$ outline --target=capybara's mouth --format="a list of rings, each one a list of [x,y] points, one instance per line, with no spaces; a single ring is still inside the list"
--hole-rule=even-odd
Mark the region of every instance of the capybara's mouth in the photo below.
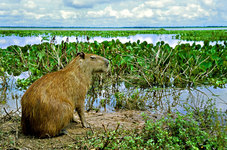
[[[108,65],[105,69],[100,69],[93,72],[95,73],[103,73],[108,72],[110,67]]]

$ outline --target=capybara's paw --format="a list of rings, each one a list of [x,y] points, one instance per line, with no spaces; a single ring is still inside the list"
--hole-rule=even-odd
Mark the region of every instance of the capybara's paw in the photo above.
[[[72,122],[78,124],[81,122],[78,120],[74,120],[73,118]]]
[[[82,123],[82,126],[85,128],[90,128],[90,126],[87,122],[83,122],[85,123]]]
[[[74,113],[73,116],[72,122],[79,124],[80,122],[76,116],[75,115]]]
[[[58,136],[67,135],[68,133],[69,132],[65,129],[62,129],[58,135]]]

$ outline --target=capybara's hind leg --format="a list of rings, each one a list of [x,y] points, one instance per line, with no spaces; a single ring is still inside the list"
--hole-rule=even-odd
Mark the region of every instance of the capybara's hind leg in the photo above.
[[[21,124],[22,128],[22,132],[26,135],[28,135],[30,132],[30,124],[28,119],[25,119],[24,114],[22,114]]]
[[[50,112],[45,113],[50,115],[48,115],[49,120],[44,124],[43,125],[45,129],[44,128],[43,133],[47,133],[46,134],[51,136],[56,136],[63,135],[67,133],[66,130],[63,130],[66,128],[73,116],[73,109],[71,105],[72,104],[66,103],[61,103],[61,102],[59,99],[57,102],[57,99],[55,103],[50,110]]]

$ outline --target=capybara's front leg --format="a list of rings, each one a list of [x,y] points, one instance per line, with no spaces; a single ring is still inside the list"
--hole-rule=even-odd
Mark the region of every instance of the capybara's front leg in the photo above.
[[[77,123],[77,124],[81,122],[77,119],[77,118],[75,114],[73,114],[73,117],[72,122]]]
[[[86,123],[85,114],[84,106],[80,107],[79,107],[76,109],[80,118],[81,122],[83,127],[88,128],[89,128],[89,126],[87,122]]]

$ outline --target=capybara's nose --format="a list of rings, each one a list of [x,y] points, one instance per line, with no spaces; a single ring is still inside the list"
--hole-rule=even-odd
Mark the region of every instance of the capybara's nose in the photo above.
[[[109,64],[109,60],[105,59],[105,64],[108,68]]]

